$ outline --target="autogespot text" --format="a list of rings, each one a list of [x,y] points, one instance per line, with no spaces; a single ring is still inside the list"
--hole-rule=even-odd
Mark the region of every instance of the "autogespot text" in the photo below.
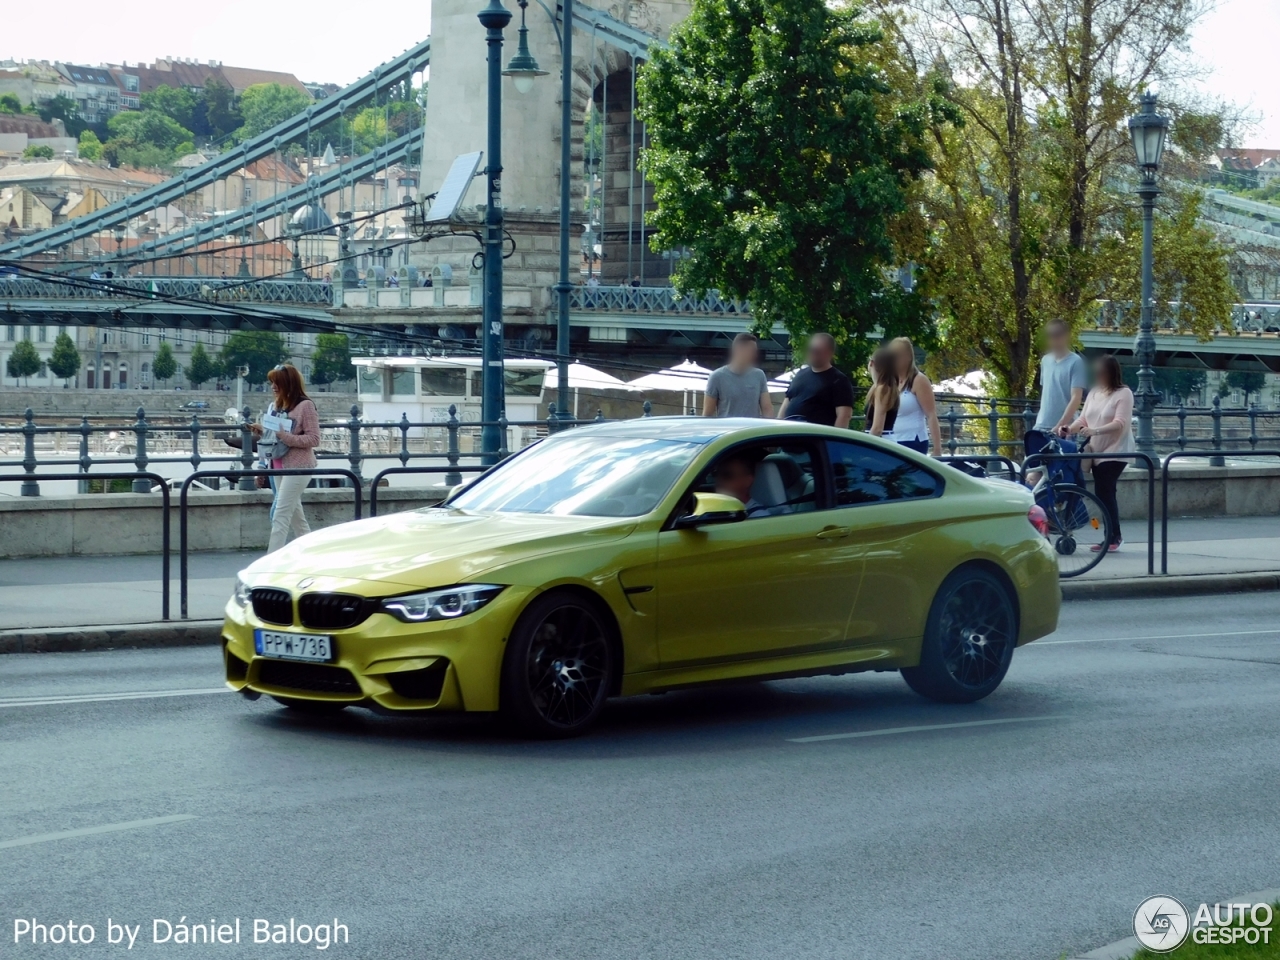
[[[327,950],[330,946],[349,943],[348,926],[336,919],[314,923],[298,922],[294,917],[280,923],[263,918],[195,921],[184,916],[176,920],[153,919],[148,923],[119,922],[111,918],[97,924],[71,920],[49,921],[36,918],[14,918],[13,923],[13,944],[18,945],[100,945],[130,950],[143,943],[159,945],[218,944],[232,945],[241,943],[291,945],[310,945],[319,950]]]

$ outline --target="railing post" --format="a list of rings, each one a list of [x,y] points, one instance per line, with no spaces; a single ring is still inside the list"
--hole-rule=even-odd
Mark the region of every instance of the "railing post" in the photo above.
[[[652,406],[651,401],[645,400],[643,404],[643,417],[648,418],[652,416]]]
[[[350,419],[348,423],[348,428],[350,432],[350,446],[348,459],[351,465],[351,469],[358,477],[362,477],[361,468],[362,457],[360,443],[360,437],[361,421],[359,415],[359,408],[357,404],[352,404],[350,411]]]
[[[410,427],[406,412],[402,412],[402,419],[398,426],[401,432],[401,448],[399,456],[402,466],[407,466],[410,455],[408,448],[408,434]]]
[[[1257,427],[1258,407],[1256,401],[1250,404],[1248,413],[1250,425],[1249,443],[1252,450],[1256,450],[1259,439],[1257,432]]]
[[[998,455],[999,451],[998,415],[998,401],[994,398],[990,398],[990,409],[988,415],[989,428],[988,447],[988,452],[993,455]]]
[[[1222,449],[1222,421],[1221,398],[1215,395],[1211,412],[1212,422],[1212,446],[1215,451]],[[1225,466],[1225,459],[1221,456],[1210,457],[1210,465],[1216,467]]]
[[[548,405],[547,426],[548,434],[554,434],[558,428],[558,423],[557,408],[555,402],[550,402]]]
[[[1022,416],[1024,428],[1024,435],[1034,429],[1037,416],[1037,411],[1032,409],[1030,403],[1024,403]]]
[[[89,473],[92,462],[89,452],[89,440],[91,429],[87,416],[83,416],[79,431],[80,435],[79,458],[80,473],[85,474]],[[80,480],[79,485],[79,493],[84,494],[89,492],[89,480]]]
[[[39,483],[35,480],[37,462],[35,448],[36,427],[34,423],[34,412],[29,406],[25,411],[25,421],[22,428],[24,439],[24,446],[23,469],[29,479],[24,480],[20,488],[20,495],[26,497],[40,497]]]
[[[447,461],[451,469],[445,474],[445,485],[450,486],[455,486],[461,483],[462,479],[458,467],[460,458],[459,441],[459,424],[456,405],[452,404],[448,408],[449,418],[446,423],[447,435]]]
[[[956,432],[958,412],[954,403],[949,405],[948,411],[946,417],[948,425],[948,438],[947,445],[950,455],[955,456],[958,448],[958,442]]]
[[[147,449],[147,437],[150,427],[145,417],[145,409],[140,406],[137,410],[137,420],[133,427],[136,438],[136,445],[134,462],[139,474],[145,473],[148,464]],[[132,493],[149,493],[151,488],[151,481],[144,477],[135,478],[132,484]]]
[[[509,443],[509,424],[504,411],[500,416],[498,422],[501,433],[499,451],[499,461],[504,460],[510,456]]]
[[[1186,432],[1186,428],[1187,412],[1184,403],[1180,401],[1176,416],[1179,422],[1179,430],[1177,440],[1177,445],[1180,450],[1185,449],[1187,441]]]
[[[246,404],[241,413],[242,419],[240,425],[242,445],[241,461],[244,471],[252,470],[254,466],[254,437],[249,428],[251,415],[251,408]],[[241,477],[236,488],[241,491],[251,491],[256,489],[255,479],[246,475]]]
[[[199,437],[202,427],[197,416],[193,415],[191,424],[189,428],[191,435],[192,452],[190,460],[194,471],[198,471],[202,458],[200,451],[200,446]]]
[[[597,422],[604,422],[604,417],[602,408],[598,408],[594,420]]]

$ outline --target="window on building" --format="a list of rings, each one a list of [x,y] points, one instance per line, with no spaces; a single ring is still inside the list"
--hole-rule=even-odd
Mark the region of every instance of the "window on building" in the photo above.
[[[6,340],[11,342],[16,340],[16,325],[11,324],[6,326]]]
[[[47,342],[48,334],[48,326],[43,324],[38,326],[37,331],[37,338],[38,342]]]
[[[140,371],[140,384],[150,384],[150,364],[145,362],[141,364]]]
[[[141,333],[141,341],[143,346],[149,346],[151,343],[151,336],[150,332],[145,331]]]

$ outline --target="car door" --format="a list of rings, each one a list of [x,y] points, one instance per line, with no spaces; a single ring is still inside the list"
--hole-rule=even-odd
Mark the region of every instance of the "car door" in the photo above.
[[[913,459],[879,447],[855,441],[829,440],[825,446],[832,473],[833,514],[851,533],[841,546],[863,562],[862,584],[852,608],[846,632],[851,640],[869,643],[920,635],[929,607],[941,543],[935,534],[946,510],[940,499],[944,485],[940,476]]]
[[[734,523],[691,529],[666,529],[659,533],[657,575],[659,652],[664,668],[792,654],[840,645],[862,570],[839,546],[850,533],[826,507],[828,485],[819,445],[811,441],[787,442],[772,441],[763,462],[800,469],[789,485],[800,497],[788,509]]]

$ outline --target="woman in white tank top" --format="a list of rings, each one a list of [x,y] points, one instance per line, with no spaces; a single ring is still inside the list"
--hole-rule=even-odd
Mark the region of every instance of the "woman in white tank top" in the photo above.
[[[900,405],[891,438],[896,443],[926,454],[932,449],[934,455],[941,455],[942,450],[939,424],[937,418],[932,383],[916,368],[914,346],[908,338],[903,337],[892,340],[890,347],[897,356],[901,390]]]

